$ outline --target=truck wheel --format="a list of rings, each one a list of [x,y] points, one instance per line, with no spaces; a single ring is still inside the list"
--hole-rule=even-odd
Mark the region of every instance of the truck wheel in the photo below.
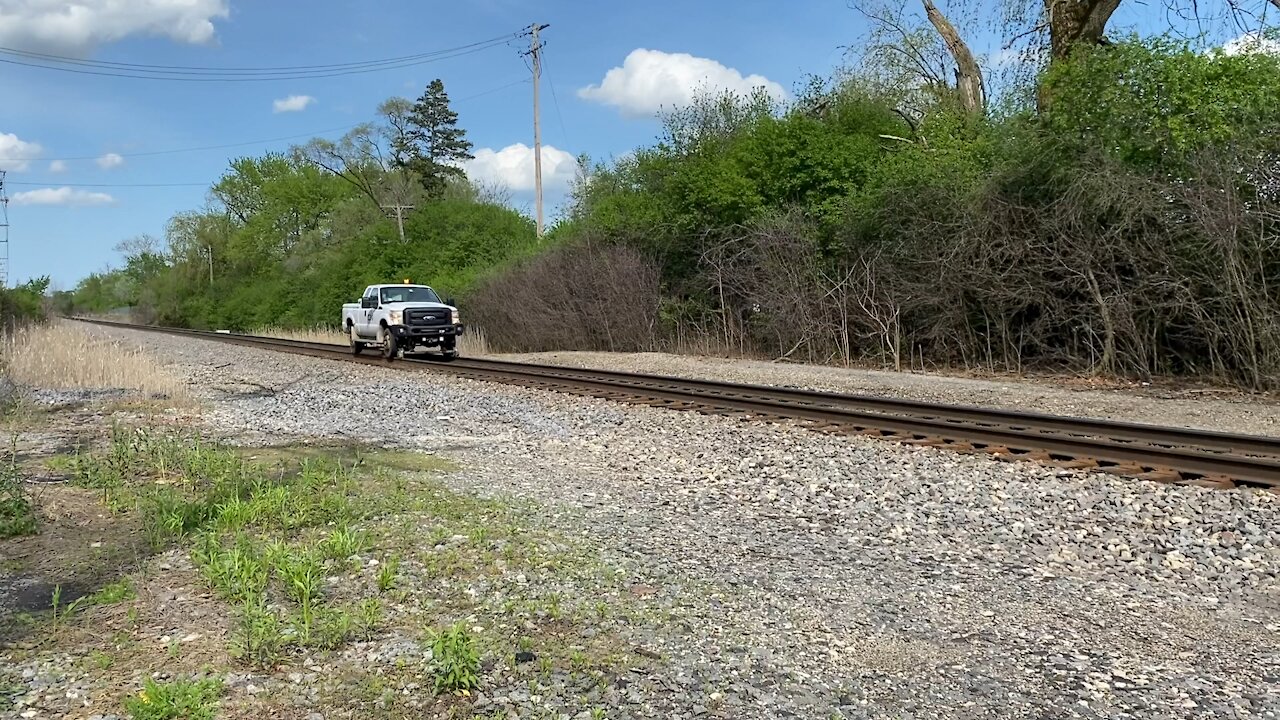
[[[388,361],[394,361],[399,348],[395,335],[388,331],[383,331],[384,340],[382,350],[383,357]]]
[[[359,355],[364,349],[366,344],[358,339],[354,326],[349,326],[348,331],[351,351],[353,355]]]
[[[447,360],[451,360],[456,359],[459,355],[456,345],[456,340],[452,339],[448,339],[443,343],[441,348],[443,357]]]

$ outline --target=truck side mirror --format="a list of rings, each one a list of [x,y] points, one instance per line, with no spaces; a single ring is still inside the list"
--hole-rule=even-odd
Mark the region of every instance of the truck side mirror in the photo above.
[[[376,298],[367,296],[361,298],[361,308],[372,308],[376,307]]]
[[[450,297],[445,299],[445,304],[449,306],[456,307],[456,302],[454,298]]]

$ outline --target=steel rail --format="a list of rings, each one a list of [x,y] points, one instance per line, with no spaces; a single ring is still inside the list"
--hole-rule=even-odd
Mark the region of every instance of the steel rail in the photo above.
[[[1280,489],[1280,438],[1246,435],[1114,421],[1074,418],[1039,413],[936,404],[919,401],[609,371],[489,360],[460,359],[448,362],[407,359],[390,367],[443,372],[479,380],[504,382],[626,400],[639,398],[677,409],[697,409],[808,421],[821,426],[905,439],[909,441],[1053,461],[1087,460],[1101,468],[1132,475],[1163,475],[1182,481],[1213,480]],[[193,337],[389,367],[382,358],[353,355],[342,345],[84,319],[102,325]]]

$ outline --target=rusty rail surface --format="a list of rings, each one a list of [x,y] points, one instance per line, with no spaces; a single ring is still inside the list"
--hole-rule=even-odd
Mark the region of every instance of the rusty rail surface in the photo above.
[[[1199,484],[1226,488],[1242,485],[1280,490],[1280,438],[967,406],[959,406],[900,399],[590,369],[489,360],[459,359],[451,361],[413,356],[391,364],[377,356],[354,356],[342,345],[84,319],[99,325],[179,335],[406,370],[441,372],[476,380],[513,384],[668,408],[770,420],[796,420],[826,432],[866,434],[913,444],[988,453],[1004,459],[1024,459],[1064,467],[1096,470],[1167,482]]]

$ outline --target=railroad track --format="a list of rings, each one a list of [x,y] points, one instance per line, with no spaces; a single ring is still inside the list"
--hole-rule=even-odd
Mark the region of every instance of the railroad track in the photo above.
[[[1280,438],[1258,436],[935,403],[620,372],[464,358],[448,362],[437,359],[410,357],[389,365],[396,369],[447,373],[471,379],[512,384],[679,410],[688,410],[754,419],[798,421],[819,431],[870,435],[912,444],[994,455],[1000,459],[1025,460],[1062,467],[1094,470],[1152,480],[1226,488],[1249,486],[1280,491]],[[331,344],[73,318],[101,325],[200,338],[312,356],[388,367],[386,360],[370,356],[353,356],[348,348]]]

